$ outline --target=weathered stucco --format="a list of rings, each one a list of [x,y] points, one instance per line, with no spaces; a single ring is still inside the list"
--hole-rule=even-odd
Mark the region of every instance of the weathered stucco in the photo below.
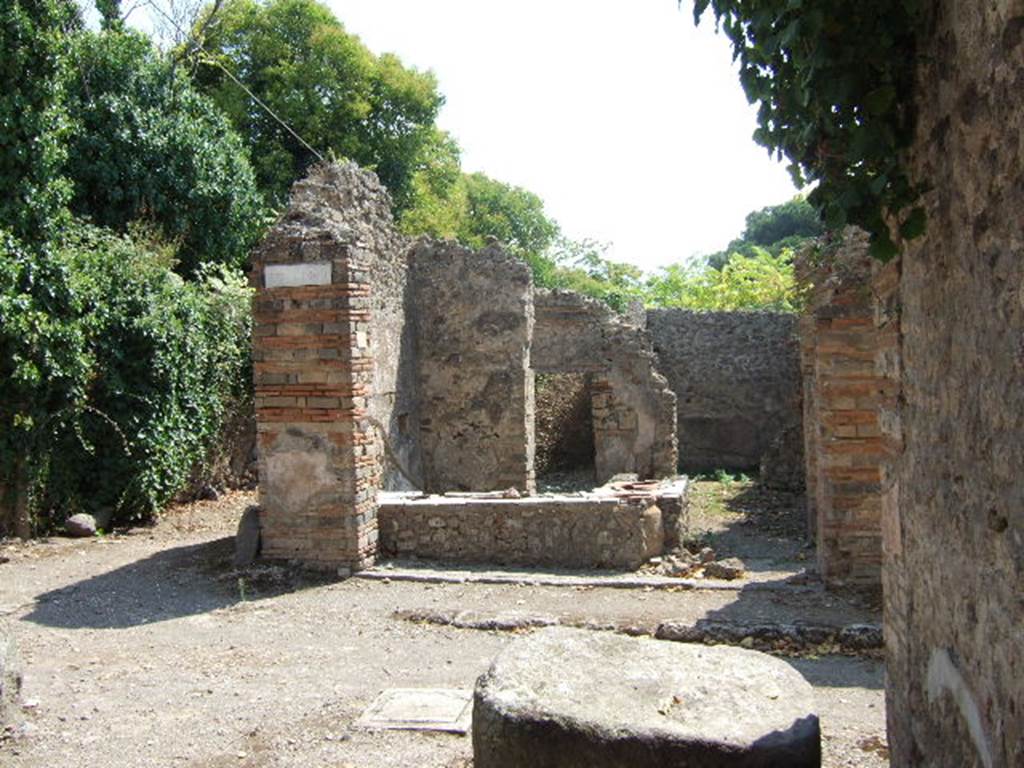
[[[800,424],[800,377],[795,314],[760,312],[698,312],[670,309],[647,311],[647,325],[660,366],[677,398],[679,457],[682,471],[701,472],[717,469],[748,470],[758,467],[762,457],[785,428]]]
[[[889,735],[893,766],[1016,768],[1024,764],[1024,478],[1024,157],[1024,4],[1019,0],[996,0],[983,4],[941,0],[932,4],[933,16],[919,44],[917,85],[918,126],[911,159],[914,178],[926,184],[927,233],[906,248],[896,298],[885,297],[883,324],[899,323],[900,363],[887,366],[902,382],[899,404],[884,415],[896,458],[885,474],[884,575]]]
[[[533,324],[532,281],[528,264],[494,246],[477,253],[452,243],[425,242],[419,244],[412,255],[417,352],[417,384],[420,406],[420,430],[423,458],[423,490],[428,492],[459,491],[487,491],[510,488],[531,492],[534,488],[534,384],[529,362]]]

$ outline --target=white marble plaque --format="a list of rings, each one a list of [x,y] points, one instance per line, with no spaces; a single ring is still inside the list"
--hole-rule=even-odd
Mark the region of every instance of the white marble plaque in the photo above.
[[[330,285],[332,280],[332,264],[328,262],[318,262],[316,263],[280,264],[266,265],[264,269],[265,287],[268,289],[280,287],[296,287],[314,285]]]
[[[380,729],[440,731],[465,735],[470,726],[472,710],[472,691],[456,689],[387,689],[367,708],[354,724],[358,728]]]

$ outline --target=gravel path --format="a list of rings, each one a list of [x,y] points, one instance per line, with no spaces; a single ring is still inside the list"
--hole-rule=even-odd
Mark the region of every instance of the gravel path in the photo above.
[[[621,621],[724,616],[755,620],[829,619],[860,622],[871,613],[815,592],[660,590],[519,586],[512,584],[440,584],[352,579],[341,582],[322,581],[281,568],[261,567],[240,574],[230,569],[231,532],[249,496],[236,494],[222,500],[178,509],[153,528],[97,539],[0,546],[0,613],[10,617],[25,665],[23,724],[0,737],[0,764],[7,768],[178,766],[210,767],[413,766],[420,768],[467,766],[471,751],[468,737],[410,732],[355,730],[350,724],[382,689],[392,687],[469,687],[513,634],[421,625],[394,618],[395,610],[520,610]],[[876,660],[830,656],[789,660],[815,687],[825,740],[826,767],[870,768],[885,766],[883,668]]]

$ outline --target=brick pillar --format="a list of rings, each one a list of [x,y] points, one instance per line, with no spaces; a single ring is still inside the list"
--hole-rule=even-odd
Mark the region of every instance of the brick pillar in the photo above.
[[[871,261],[868,256],[866,235],[849,231],[842,244],[825,265],[800,276],[813,285],[807,314],[801,321],[801,342],[805,387],[805,448],[809,510],[813,512],[819,571],[829,586],[851,585],[875,590],[881,587],[881,481],[887,446],[881,432],[880,413],[883,404],[893,398],[894,384],[875,370],[881,339],[875,323],[875,304],[871,286]]]
[[[369,347],[370,289],[365,254],[343,237],[345,232],[303,219],[293,211],[270,234],[255,255],[252,282],[255,288],[253,342],[259,456],[262,550],[265,557],[296,560],[310,567],[359,569],[373,561],[377,545],[376,494],[382,476],[378,438],[366,415],[374,366]]]

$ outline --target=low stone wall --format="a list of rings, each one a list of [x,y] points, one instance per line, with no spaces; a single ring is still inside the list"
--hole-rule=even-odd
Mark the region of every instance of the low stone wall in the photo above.
[[[558,566],[556,567],[633,569],[662,552],[664,537],[662,513],[650,497],[635,499],[593,495],[504,498],[498,495],[461,495],[431,496],[385,493],[379,497],[380,547],[384,555],[403,557],[413,556],[447,562]]]
[[[716,469],[745,470],[756,468],[774,440],[787,428],[801,423],[800,399],[801,389],[796,314],[763,312],[697,312],[674,309],[648,310],[647,329],[658,357],[658,366],[677,397],[678,438],[680,467],[684,472],[702,472]]]

